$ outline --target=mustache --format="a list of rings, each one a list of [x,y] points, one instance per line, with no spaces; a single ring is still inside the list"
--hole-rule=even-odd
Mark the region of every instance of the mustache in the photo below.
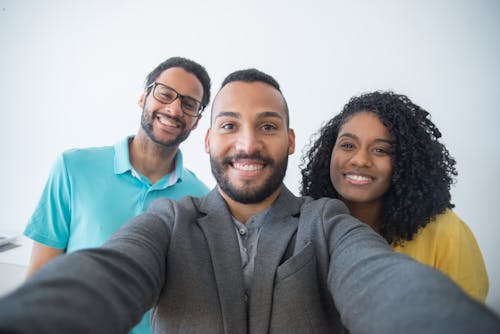
[[[275,162],[271,159],[267,157],[262,156],[261,154],[257,153],[252,154],[238,153],[238,154],[228,157],[224,158],[222,161],[223,164],[229,164],[236,160],[245,159],[254,160],[258,160],[268,165],[273,165],[274,163]]]

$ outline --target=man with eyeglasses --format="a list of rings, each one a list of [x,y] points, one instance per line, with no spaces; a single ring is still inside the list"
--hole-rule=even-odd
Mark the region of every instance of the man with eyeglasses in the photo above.
[[[500,333],[500,319],[491,311],[471,298],[443,274],[404,255],[395,253],[383,238],[368,226],[348,215],[347,207],[339,200],[325,198],[313,201],[310,197],[295,197],[283,183],[288,157],[295,149],[295,134],[289,123],[288,107],[279,85],[273,77],[254,69],[233,72],[224,80],[212,106],[211,124],[205,138],[205,150],[209,153],[212,171],[218,186],[202,198],[186,197],[180,200],[162,199],[155,201],[145,213],[135,218],[121,229],[102,247],[73,253],[55,260],[17,290],[0,300],[0,333],[124,333],[142,316],[142,312],[153,306],[153,329],[155,333],[204,334],[324,333],[343,334],[347,332],[354,334],[377,334]]]
[[[135,136],[129,136],[112,146],[70,150],[65,152],[56,160],[38,205],[23,234],[34,240],[28,276],[59,254],[71,252],[84,248],[99,246],[109,239],[112,233],[131,218],[145,211],[153,200],[162,197],[177,199],[188,195],[201,196],[208,192],[208,188],[189,170],[185,168],[179,146],[196,127],[210,98],[210,78],[204,67],[193,61],[179,57],[172,57],[159,64],[146,78],[145,90],[140,97],[139,104],[142,110],[141,125]],[[150,333],[149,315],[146,315],[132,333]]]

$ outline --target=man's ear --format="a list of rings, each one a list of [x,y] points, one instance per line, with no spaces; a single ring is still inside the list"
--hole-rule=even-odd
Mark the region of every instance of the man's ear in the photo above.
[[[295,135],[294,130],[290,128],[288,131],[288,139],[289,143],[288,154],[290,155],[294,153],[295,149]]]
[[[209,154],[210,152],[210,128],[208,128],[205,137],[205,142],[204,140],[205,146],[204,144],[205,148],[205,152]]]
[[[144,107],[147,96],[147,90],[145,89],[143,93],[141,95],[139,99],[138,104],[141,108],[142,110]]]

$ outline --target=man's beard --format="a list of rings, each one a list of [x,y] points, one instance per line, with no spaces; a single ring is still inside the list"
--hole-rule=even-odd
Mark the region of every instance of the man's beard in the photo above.
[[[288,154],[281,161],[277,162],[259,155],[236,155],[238,156],[223,159],[222,162],[216,160],[210,155],[210,161],[212,172],[220,189],[235,201],[244,204],[253,204],[261,202],[268,198],[272,194],[280,187],[285,176],[288,160]],[[273,173],[257,188],[251,188],[252,180],[247,181],[246,183],[249,187],[238,187],[233,185],[225,173],[225,166],[237,159],[255,159],[260,160],[266,163],[266,168],[273,168]]]
[[[176,117],[172,117],[164,114],[164,117],[169,117],[173,120],[180,124],[182,131],[177,137],[172,140],[167,141],[161,140],[156,137],[154,133],[153,124],[153,120],[156,119],[157,111],[150,114],[144,109],[143,110],[141,118],[141,126],[151,140],[156,143],[163,146],[170,147],[177,146],[189,137],[190,131],[186,131],[186,123]]]

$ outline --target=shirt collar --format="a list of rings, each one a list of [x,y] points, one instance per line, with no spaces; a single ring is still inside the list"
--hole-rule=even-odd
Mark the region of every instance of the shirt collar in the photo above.
[[[177,152],[175,160],[175,167],[174,171],[173,171],[167,175],[168,177],[168,185],[172,185],[182,180],[183,160],[182,153],[180,149],[178,149]]]
[[[134,138],[133,134],[132,136],[128,136],[114,145],[114,168],[115,174],[122,174],[130,171],[139,174],[134,169],[130,162],[129,153],[129,145],[130,141]],[[182,179],[183,163],[182,151],[178,149],[175,160],[175,168],[172,172],[167,174],[160,180],[156,183],[166,183],[167,186],[172,185],[178,182]]]
[[[127,136],[127,137],[118,142],[114,146],[114,168],[115,174],[122,174],[128,171],[131,171],[133,167],[130,162],[129,155],[129,143],[133,138],[135,136]]]

